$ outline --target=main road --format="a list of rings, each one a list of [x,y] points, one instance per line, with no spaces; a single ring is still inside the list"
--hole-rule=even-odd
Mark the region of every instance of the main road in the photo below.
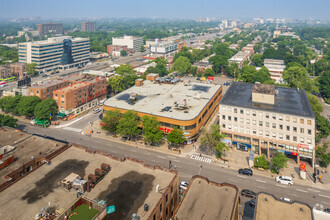
[[[23,122],[19,122],[19,129],[28,132],[67,141],[71,143],[75,143],[86,146],[93,150],[99,150],[113,155],[119,157],[123,157],[127,156],[142,160],[151,165],[169,166],[169,160],[172,164],[172,168],[178,169],[180,180],[189,181],[191,177],[198,174],[206,177],[215,182],[225,182],[233,184],[242,189],[244,188],[252,190],[256,192],[265,192],[273,194],[276,198],[286,197],[298,201],[307,203],[312,207],[321,205],[324,207],[330,207],[330,191],[303,185],[295,184],[291,186],[283,185],[277,183],[272,179],[260,175],[246,176],[238,175],[237,171],[228,168],[224,168],[220,165],[215,163],[208,163],[192,159],[189,157],[182,155],[175,156],[156,151],[150,150],[144,146],[135,147],[124,143],[114,142],[110,140],[86,136],[80,133],[60,128],[41,128],[35,127],[28,123]]]

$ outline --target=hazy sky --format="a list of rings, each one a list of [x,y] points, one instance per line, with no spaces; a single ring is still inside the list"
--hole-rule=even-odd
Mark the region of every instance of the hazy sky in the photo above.
[[[40,16],[44,18],[51,18],[96,17],[100,18],[105,17],[162,17],[185,18],[208,17],[226,17],[231,18],[268,17],[305,18],[313,18],[330,19],[330,0],[166,0],[162,1],[158,0],[0,0],[0,18],[7,18]]]

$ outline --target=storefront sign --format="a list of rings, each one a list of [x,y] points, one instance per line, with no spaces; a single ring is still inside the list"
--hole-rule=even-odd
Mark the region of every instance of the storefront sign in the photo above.
[[[298,147],[301,148],[313,150],[313,146],[306,144],[298,144]]]
[[[163,131],[165,133],[169,133],[173,131],[173,129],[168,128],[164,127],[160,127],[159,131],[160,130]]]

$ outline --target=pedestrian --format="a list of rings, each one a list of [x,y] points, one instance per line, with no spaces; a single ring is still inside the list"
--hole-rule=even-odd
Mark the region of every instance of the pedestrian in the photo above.
[[[200,157],[202,157],[201,153],[200,152]]]
[[[181,154],[181,150],[179,148],[179,154]]]

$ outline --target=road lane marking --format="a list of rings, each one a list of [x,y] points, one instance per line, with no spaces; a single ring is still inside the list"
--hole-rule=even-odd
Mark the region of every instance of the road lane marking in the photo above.
[[[329,205],[330,205],[330,203],[326,202],[321,202]]]
[[[159,162],[155,160],[154,160],[150,160],[153,162]]]
[[[166,159],[166,157],[162,156],[156,156],[159,158]]]
[[[308,193],[307,191],[299,189],[295,189],[298,191]]]
[[[284,188],[287,188],[287,186],[283,185],[276,184],[276,186]]]
[[[176,159],[178,157],[170,156],[166,156],[173,159]]]
[[[309,191],[316,192],[320,192],[320,191],[315,189],[307,188]]]
[[[322,195],[324,194],[319,194],[319,196],[327,198],[330,198],[330,196]]]
[[[70,127],[67,127],[63,128],[63,129],[71,131],[78,132],[80,133],[82,130],[83,129],[79,129]]]
[[[228,181],[237,182],[239,180],[232,179],[228,179]]]
[[[179,162],[181,161],[175,160],[171,160],[174,162]]]
[[[262,180],[256,179],[257,182],[266,183],[266,181]]]
[[[292,196],[299,197],[295,194],[293,194],[289,193],[287,194]]]
[[[262,186],[256,185],[256,187],[264,189],[265,189],[267,188]]]
[[[130,151],[134,152],[138,152],[136,150],[130,149]]]
[[[236,176],[242,178],[246,179],[248,177],[244,176],[238,175]]]

